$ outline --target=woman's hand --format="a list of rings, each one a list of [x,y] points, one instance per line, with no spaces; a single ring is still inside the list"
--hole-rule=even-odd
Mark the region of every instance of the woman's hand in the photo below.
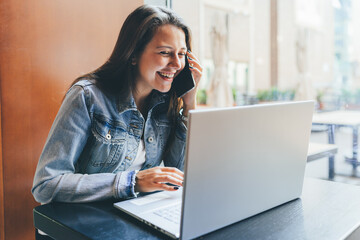
[[[179,186],[182,186],[184,176],[183,172],[176,168],[170,167],[155,167],[149,169],[143,170],[138,172],[136,176],[135,192],[150,192],[160,190],[175,191],[179,188],[165,184],[168,183]]]
[[[188,51],[187,53],[190,70],[193,76],[193,78],[195,82],[195,88],[190,91],[183,96],[184,108],[183,113],[186,117],[188,115],[188,111],[192,109],[195,109],[196,103],[196,95],[198,86],[202,76],[202,73],[203,69],[195,55],[192,52]]]

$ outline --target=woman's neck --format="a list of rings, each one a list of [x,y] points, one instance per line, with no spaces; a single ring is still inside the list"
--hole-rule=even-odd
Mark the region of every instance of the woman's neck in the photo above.
[[[145,94],[141,94],[141,93],[135,90],[133,92],[133,96],[138,110],[140,111],[144,118],[146,118],[148,109],[147,108],[147,103],[146,101],[150,93]]]

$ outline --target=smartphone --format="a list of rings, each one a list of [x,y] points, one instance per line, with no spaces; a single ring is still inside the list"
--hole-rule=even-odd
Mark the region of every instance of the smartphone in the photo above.
[[[195,83],[191,72],[189,68],[188,58],[186,55],[185,60],[185,66],[184,68],[174,80],[172,84],[171,90],[172,89],[174,89],[175,92],[177,97],[181,97],[191,90],[195,87]]]

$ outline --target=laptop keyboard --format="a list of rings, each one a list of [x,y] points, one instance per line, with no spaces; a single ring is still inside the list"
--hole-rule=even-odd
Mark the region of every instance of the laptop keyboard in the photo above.
[[[181,203],[174,205],[164,208],[159,209],[154,211],[153,213],[156,215],[161,217],[176,224],[180,224],[181,212]]]

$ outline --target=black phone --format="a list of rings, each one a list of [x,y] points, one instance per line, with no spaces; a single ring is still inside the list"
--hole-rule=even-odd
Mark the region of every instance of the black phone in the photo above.
[[[185,60],[185,66],[184,68],[174,80],[172,84],[171,90],[172,89],[174,89],[175,92],[177,97],[181,97],[191,90],[195,87],[195,83],[191,72],[189,68],[188,58],[186,55]]]

